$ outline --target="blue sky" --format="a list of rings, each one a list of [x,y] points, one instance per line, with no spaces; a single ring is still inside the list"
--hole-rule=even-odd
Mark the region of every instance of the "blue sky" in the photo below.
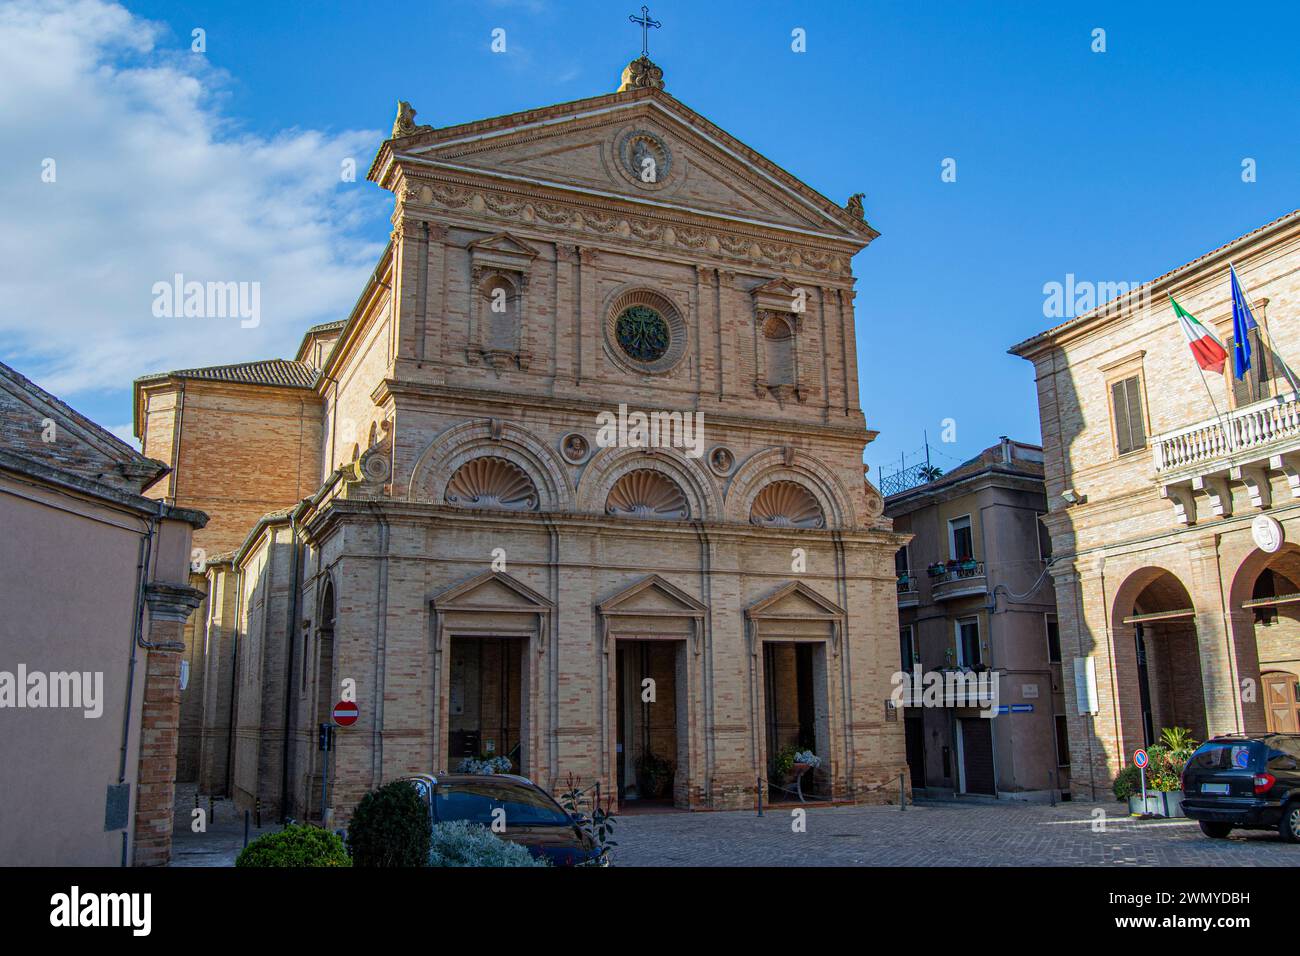
[[[938,465],[949,467],[1005,435],[1037,442],[1038,422],[1030,365],[1005,353],[1008,346],[1060,320],[1043,315],[1045,282],[1147,280],[1300,205],[1300,85],[1292,47],[1300,20],[1295,5],[948,3],[652,3],[651,51],[669,92],[836,201],[864,191],[867,217],[883,235],[856,259],[860,388],[869,426],[882,433],[865,455],[874,472],[917,450],[928,429]],[[33,4],[21,0],[0,20],[0,188],[0,253],[14,271],[0,278],[0,357],[119,433],[130,420],[130,378],[148,371],[290,353],[305,325],[345,316],[388,233],[392,197],[363,179],[399,97],[413,102],[422,122],[445,126],[615,89],[622,66],[639,51],[640,31],[626,20],[641,3],[513,2],[414,3],[160,2]],[[264,281],[263,324],[253,331],[172,326],[158,334],[144,287],[186,265]],[[38,164],[49,155],[60,160],[58,185],[39,183]],[[338,183],[339,156],[356,156],[360,182]],[[956,419],[956,443],[937,442],[945,418]],[[506,29],[507,53],[490,52],[491,31]],[[206,53],[189,52],[193,28],[206,30]],[[806,30],[807,53],[790,51],[794,28]],[[944,159],[956,159],[956,182],[940,180]],[[1245,158],[1256,163],[1256,182],[1241,181]],[[1095,28],[1105,29],[1105,53],[1092,52]]]

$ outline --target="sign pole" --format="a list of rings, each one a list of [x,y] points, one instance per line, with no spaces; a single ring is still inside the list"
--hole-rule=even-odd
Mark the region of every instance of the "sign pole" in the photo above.
[[[324,734],[324,751],[322,785],[322,828],[328,825],[327,813],[328,799],[328,780],[329,758],[331,739],[333,732],[333,726],[326,724],[322,727]]]

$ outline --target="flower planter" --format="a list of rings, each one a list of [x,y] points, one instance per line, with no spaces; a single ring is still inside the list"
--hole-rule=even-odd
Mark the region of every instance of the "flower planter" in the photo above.
[[[1183,795],[1181,791],[1167,792],[1153,791],[1149,790],[1146,795],[1145,806],[1141,794],[1134,794],[1128,798],[1129,812],[1134,815],[1145,815],[1171,818],[1183,817],[1182,804]]]

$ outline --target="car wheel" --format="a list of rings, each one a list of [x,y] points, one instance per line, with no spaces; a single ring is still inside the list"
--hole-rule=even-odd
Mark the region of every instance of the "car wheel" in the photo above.
[[[1293,800],[1284,810],[1279,825],[1279,830],[1282,840],[1289,843],[1295,843],[1300,842],[1300,800]]]
[[[1200,821],[1199,824],[1201,830],[1206,836],[1217,839],[1227,838],[1232,828],[1230,824],[1221,822],[1204,821]]]

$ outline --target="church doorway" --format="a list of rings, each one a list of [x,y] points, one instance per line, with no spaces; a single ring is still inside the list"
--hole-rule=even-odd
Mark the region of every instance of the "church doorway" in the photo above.
[[[524,668],[527,640],[522,638],[470,637],[453,637],[450,642],[451,655],[448,706],[448,771],[457,772],[464,761],[504,757],[510,761],[510,773],[527,775],[525,715],[528,711],[528,690]]]
[[[765,731],[769,791],[773,802],[796,798],[794,776],[787,767],[793,752],[811,751],[825,761],[829,757],[822,724],[817,715],[828,713],[824,698],[825,647],[823,643],[764,641],[763,648]],[[820,790],[821,772],[809,771],[799,784],[805,797]]]
[[[685,794],[685,782],[687,736],[684,732],[686,640],[618,639],[616,646],[615,699],[617,703],[615,752],[619,803],[648,808],[656,805],[666,807],[685,802],[675,799],[677,790]]]

